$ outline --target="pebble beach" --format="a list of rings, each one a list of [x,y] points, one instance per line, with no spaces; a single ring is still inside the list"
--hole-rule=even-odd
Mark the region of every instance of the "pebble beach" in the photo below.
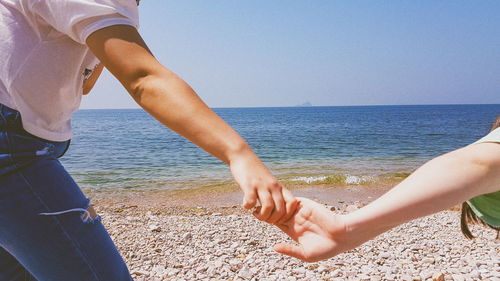
[[[237,191],[218,194],[170,195],[166,201],[166,195],[152,192],[110,194],[89,192],[88,194],[136,281],[183,280],[500,280],[500,240],[496,240],[496,231],[473,226],[473,231],[478,237],[472,241],[466,239],[459,231],[459,210],[455,208],[407,223],[389,231],[355,249],[324,261],[313,263],[305,263],[293,258],[277,254],[272,249],[272,245],[289,239],[276,228],[255,219],[237,204],[240,195]],[[373,190],[357,200],[352,200],[359,190],[337,190],[337,200],[324,196],[325,201],[315,198],[333,191],[319,188],[294,192],[321,202],[336,213],[346,213],[362,206],[381,194],[382,190]]]

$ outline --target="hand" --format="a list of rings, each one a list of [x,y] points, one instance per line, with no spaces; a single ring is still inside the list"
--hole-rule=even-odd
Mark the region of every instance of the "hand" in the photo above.
[[[273,247],[276,252],[294,257],[306,262],[313,262],[329,258],[356,247],[364,241],[357,241],[352,235],[348,235],[347,230],[347,224],[343,216],[335,214],[322,205],[306,198],[296,198],[300,201],[295,214],[289,221],[274,224],[299,244],[295,245],[284,243],[279,243]]]
[[[288,220],[294,213],[298,202],[288,189],[283,187],[271,173],[267,167],[258,159],[256,155],[252,152],[231,161],[230,167],[233,177],[244,193],[243,203],[242,206],[246,209],[250,209],[256,207],[258,201],[261,205],[252,213],[259,219],[271,223],[275,223]]]

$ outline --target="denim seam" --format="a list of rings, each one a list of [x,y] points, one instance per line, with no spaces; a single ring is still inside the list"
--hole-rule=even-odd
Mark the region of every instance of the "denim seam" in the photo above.
[[[24,275],[23,279],[26,281],[33,281],[34,279],[33,280],[33,276],[25,267],[24,270]]]
[[[5,106],[2,104],[0,104],[0,117],[3,122],[5,122],[5,125],[7,125],[7,121],[4,115],[3,114],[3,110]]]
[[[74,245],[76,250],[78,251],[84,262],[87,265],[91,272],[94,276],[95,280],[99,281],[100,280],[95,270],[91,264],[88,261],[86,257],[80,249],[79,244],[71,238],[71,237],[64,228],[62,224],[59,219],[55,216],[52,216],[52,217],[60,228],[65,236],[67,237],[70,242]],[[31,192],[37,199],[45,208],[48,211],[50,211],[48,207],[45,203],[38,195],[34,190],[33,186],[31,184],[25,176],[23,172],[19,170],[19,174],[25,182],[29,188]],[[17,162],[15,165],[17,168]]]
[[[13,160],[12,153],[13,155],[12,143],[11,145],[10,135],[8,131],[5,131],[5,137],[7,144],[8,152],[8,157],[10,162],[14,163],[15,170],[16,169],[18,169],[18,165]],[[0,115],[4,116],[1,114],[0,114]]]

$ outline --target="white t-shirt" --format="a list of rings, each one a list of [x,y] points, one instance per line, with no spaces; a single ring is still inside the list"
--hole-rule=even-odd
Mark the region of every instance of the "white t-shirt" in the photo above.
[[[479,140],[474,143],[485,143],[487,142],[500,143],[500,127],[495,129]]]
[[[108,26],[122,24],[138,27],[138,13],[136,0],[0,0],[0,103],[20,111],[24,129],[34,135],[51,141],[64,141],[71,138],[71,114],[79,108],[82,95],[83,82],[99,62],[85,44],[86,39],[92,32]]]

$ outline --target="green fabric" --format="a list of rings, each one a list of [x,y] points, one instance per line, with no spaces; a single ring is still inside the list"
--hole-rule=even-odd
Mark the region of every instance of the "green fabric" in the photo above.
[[[482,195],[473,198],[468,201],[467,202],[473,211],[480,219],[488,224],[496,227],[500,227],[500,191]]]
[[[476,215],[483,221],[491,225],[496,227],[500,227],[500,191],[482,195],[473,198],[468,201],[466,201]],[[475,143],[480,143],[491,142],[500,143],[500,128],[497,128],[481,139]]]

